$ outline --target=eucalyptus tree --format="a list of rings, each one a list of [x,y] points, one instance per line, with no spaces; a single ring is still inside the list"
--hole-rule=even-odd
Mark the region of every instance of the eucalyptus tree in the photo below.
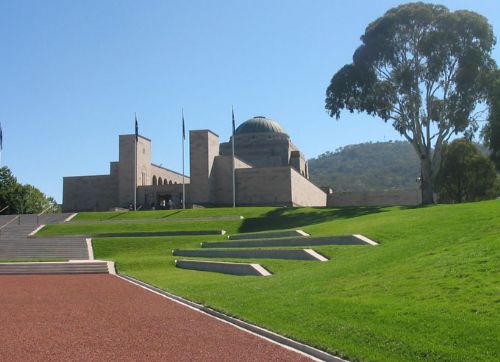
[[[483,130],[483,135],[485,142],[491,153],[490,156],[495,165],[498,172],[500,172],[500,68],[496,72],[492,73],[489,91],[488,101],[489,103],[489,111],[488,122],[486,126]]]
[[[353,54],[353,62],[342,67],[333,77],[326,93],[326,108],[330,115],[338,119],[343,110],[365,112],[392,124],[395,129],[411,143],[420,160],[423,203],[433,203],[433,180],[438,173],[441,161],[443,143],[455,134],[473,135],[478,129],[478,123],[485,115],[486,107],[481,105],[487,98],[487,76],[496,66],[491,54],[495,41],[493,30],[486,18],[472,11],[462,10],[452,12],[444,6],[418,2],[406,4],[391,9],[382,16],[367,26],[361,38],[362,43]]]

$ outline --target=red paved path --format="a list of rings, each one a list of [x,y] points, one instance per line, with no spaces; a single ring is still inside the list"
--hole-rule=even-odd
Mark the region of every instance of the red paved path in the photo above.
[[[253,361],[304,361],[308,359],[304,356],[284,348],[143,289],[112,275],[57,275],[37,276],[0,276],[0,361],[114,361],[118,360],[149,361],[213,361],[230,360]]]

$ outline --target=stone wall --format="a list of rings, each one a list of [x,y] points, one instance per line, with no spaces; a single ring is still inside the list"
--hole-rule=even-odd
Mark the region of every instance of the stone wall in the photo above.
[[[145,137],[139,136],[137,144],[137,154],[135,148],[135,134],[129,135],[119,135],[119,162],[118,169],[119,173],[118,184],[118,206],[125,207],[134,202],[134,184],[135,162],[137,162],[136,186],[151,185],[151,141]]]
[[[182,184],[182,174],[166,168],[153,164],[151,164],[151,185],[178,184]],[[186,184],[190,182],[190,178],[185,175],[184,180]]]
[[[285,166],[289,164],[291,148],[289,137],[285,134],[253,133],[235,134],[235,155],[244,162],[255,167]],[[231,141],[220,144],[220,154],[226,156],[232,156],[232,148]]]
[[[233,200],[232,195],[232,156],[216,156],[214,162],[214,172],[216,176],[214,193],[215,191],[215,199],[217,205],[232,205]],[[235,157],[235,168],[238,169],[249,168],[252,167]]]
[[[236,196],[238,205],[285,205],[292,206],[291,191],[291,166],[284,166],[282,167],[245,168],[236,170]]]
[[[307,166],[307,163],[304,156],[300,151],[296,150],[297,151],[292,151],[290,157],[290,165],[295,168],[298,172],[306,178],[309,178]]]
[[[165,199],[170,198],[174,202],[175,208],[182,208],[182,184],[168,184],[166,185],[156,185],[142,186],[138,188],[137,198],[138,202],[138,206],[141,206],[141,209],[145,209],[148,210],[153,208],[158,209],[160,208],[160,198]],[[185,185],[186,191],[187,195],[189,191],[189,184]]]
[[[219,136],[209,130],[190,130],[190,176],[191,178],[190,199],[192,203],[207,204],[214,202],[215,175],[213,169],[214,158],[219,155]]]
[[[322,207],[326,206],[327,202],[327,194],[321,189],[315,185],[293,168],[291,170],[291,188],[292,202],[293,206],[311,206]]]
[[[404,206],[413,206],[421,204],[421,193],[419,189],[406,189],[404,190],[372,191],[360,192],[342,192],[330,194],[328,195],[327,206],[331,207],[354,206],[395,206],[399,205]]]
[[[117,205],[116,180],[112,177],[108,175],[98,175],[94,176],[63,177],[63,212],[82,211],[106,211]]]

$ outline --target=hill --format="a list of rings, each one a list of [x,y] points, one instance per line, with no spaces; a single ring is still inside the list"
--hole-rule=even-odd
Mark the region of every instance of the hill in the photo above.
[[[337,191],[360,191],[416,188],[416,179],[420,173],[418,158],[409,142],[397,141],[388,142],[364,143],[342,147],[333,152],[327,152],[309,160],[309,169],[311,181],[319,185],[331,186]]]

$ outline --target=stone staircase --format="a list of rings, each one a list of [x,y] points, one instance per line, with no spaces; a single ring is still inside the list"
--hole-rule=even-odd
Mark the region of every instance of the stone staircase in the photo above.
[[[16,238],[12,237],[7,240],[0,239],[0,260],[29,259],[49,259],[54,258],[80,260],[87,260],[90,258],[86,240],[83,238],[73,238],[69,237],[59,238]]]
[[[103,273],[107,274],[110,273],[110,267],[106,261],[70,261],[68,262],[34,262],[0,263],[0,275],[25,274],[90,274]]]
[[[82,237],[38,237],[34,235],[43,224],[63,223],[72,214],[52,214],[50,215],[12,215],[0,216],[0,261],[10,261],[0,263],[0,274],[75,274],[104,273],[114,273],[114,264],[109,262],[93,260],[90,241]],[[36,262],[45,259],[60,259],[63,261],[48,261]]]

